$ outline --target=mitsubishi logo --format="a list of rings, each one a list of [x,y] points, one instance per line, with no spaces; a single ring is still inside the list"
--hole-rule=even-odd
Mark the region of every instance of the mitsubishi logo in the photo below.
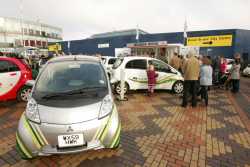
[[[74,131],[70,125],[67,130],[67,132],[73,132]]]

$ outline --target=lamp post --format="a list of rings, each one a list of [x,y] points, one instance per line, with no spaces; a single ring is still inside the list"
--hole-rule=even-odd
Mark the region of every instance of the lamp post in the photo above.
[[[23,23],[23,0],[21,0],[19,1],[20,5],[19,3],[20,13],[20,19],[21,33],[21,37],[22,43],[21,41],[23,48],[25,44],[24,42],[24,38]]]

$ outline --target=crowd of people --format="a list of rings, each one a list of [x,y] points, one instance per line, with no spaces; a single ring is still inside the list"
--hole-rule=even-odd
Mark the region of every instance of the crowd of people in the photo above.
[[[240,54],[234,54],[234,61],[231,68],[227,72],[227,59],[224,58],[224,56],[219,56],[215,59],[212,60],[210,56],[203,56],[197,55],[192,49],[188,54],[186,58],[182,56],[175,53],[169,63],[173,67],[183,74],[184,80],[184,89],[182,99],[182,107],[187,107],[190,100],[192,107],[197,107],[197,97],[200,96],[202,101],[204,100],[205,106],[208,106],[208,92],[211,86],[215,84],[221,87],[225,87],[226,89],[230,88],[230,83],[232,86],[231,92],[235,93],[239,92],[240,82],[240,70],[241,66],[240,59]],[[154,91],[154,87],[156,83],[157,77],[158,76],[154,69],[154,67],[151,63],[147,71],[148,79],[148,91],[150,96]]]

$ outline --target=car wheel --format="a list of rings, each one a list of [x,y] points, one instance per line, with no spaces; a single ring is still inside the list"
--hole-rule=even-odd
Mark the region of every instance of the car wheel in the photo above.
[[[19,101],[23,101],[27,102],[28,100],[29,95],[30,95],[32,88],[27,86],[24,86],[24,87],[20,89],[17,96],[17,100]]]
[[[115,92],[118,94],[122,93],[121,92],[121,87],[120,82],[118,82],[115,87]],[[125,82],[124,90],[124,94],[126,94],[128,92],[129,88],[128,84],[126,83]]]
[[[175,82],[172,89],[173,89],[174,93],[179,94],[183,92],[184,88],[183,82],[182,81],[179,81]]]

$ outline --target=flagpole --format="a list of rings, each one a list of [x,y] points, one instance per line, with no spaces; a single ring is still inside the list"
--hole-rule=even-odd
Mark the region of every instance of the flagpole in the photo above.
[[[138,44],[139,42],[139,34],[140,36],[139,31],[139,26],[137,24],[136,33],[136,40]]]
[[[183,39],[183,45],[186,46],[187,36],[187,31],[188,27],[187,23],[187,19],[185,18],[184,26]]]

